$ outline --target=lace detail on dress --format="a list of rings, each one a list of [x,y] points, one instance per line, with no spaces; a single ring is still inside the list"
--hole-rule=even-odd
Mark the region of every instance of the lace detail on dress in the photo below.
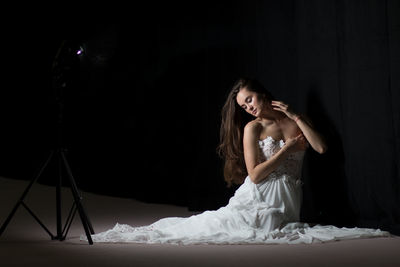
[[[147,243],[151,243],[151,238],[160,237],[157,231],[153,225],[141,226],[137,227],[133,227],[129,225],[116,223],[116,224],[113,228],[103,232],[93,235],[92,236],[93,242],[108,242],[113,243],[122,242],[126,242],[128,241],[126,237],[129,236],[132,240],[131,242]],[[79,240],[87,241],[87,237],[85,235],[81,235]]]
[[[280,166],[274,171],[270,174],[268,180],[284,179],[289,182],[294,182],[296,185],[301,184],[300,178],[301,174],[303,161],[304,151],[301,151],[290,154]],[[267,160],[280,150],[285,144],[283,140],[278,141],[273,139],[273,138],[269,136],[265,139],[259,141],[260,148],[261,152],[259,161],[260,163]]]
[[[131,233],[137,231],[135,232],[142,231],[153,231],[154,229],[155,228],[151,225],[145,226],[133,227],[129,225],[125,224],[121,224],[117,223],[116,224],[113,229],[121,233]]]

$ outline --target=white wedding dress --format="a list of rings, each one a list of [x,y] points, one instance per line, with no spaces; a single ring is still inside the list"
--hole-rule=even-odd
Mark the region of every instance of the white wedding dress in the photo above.
[[[137,227],[117,223],[112,229],[92,235],[93,242],[121,242],[144,243],[195,244],[249,244],[308,243],[360,238],[390,236],[390,232],[366,228],[340,228],[330,225],[318,225],[311,227],[305,223],[300,223],[299,218],[302,196],[302,189],[301,174],[304,151],[300,151],[292,154],[273,172],[262,183],[254,184],[247,176],[244,182],[230,199],[228,205],[215,210],[205,212],[187,217],[169,217],[158,220],[150,225]],[[269,137],[259,142],[261,155],[260,162],[268,159],[284,145],[283,140],[277,141]],[[87,240],[86,235],[81,235],[80,240]]]

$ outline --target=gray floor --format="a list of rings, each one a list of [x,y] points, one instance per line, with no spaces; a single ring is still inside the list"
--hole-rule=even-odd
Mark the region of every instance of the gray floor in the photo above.
[[[9,225],[0,238],[0,266],[146,266],[276,266],[380,266],[400,266],[400,237],[351,240],[321,244],[301,245],[192,245],[188,246],[174,245],[105,244],[95,244],[91,246],[86,242],[79,241],[79,235],[84,233],[79,217],[75,218],[67,237],[65,241],[50,240],[49,236],[23,207],[20,207]],[[127,199],[104,196],[83,192],[84,202],[95,231],[99,232],[113,227],[116,222],[139,226],[151,223],[160,218],[171,216],[180,216],[185,217],[193,214],[183,207],[178,207],[169,205],[149,204]],[[29,193],[25,201],[51,231],[55,232],[55,188],[43,185],[35,184]],[[16,202],[29,182],[3,178],[0,177],[0,223],[2,224]],[[72,203],[72,198],[69,189],[63,187],[63,217],[65,218]]]

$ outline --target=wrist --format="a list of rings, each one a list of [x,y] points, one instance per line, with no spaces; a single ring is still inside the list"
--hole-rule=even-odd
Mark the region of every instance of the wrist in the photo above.
[[[296,115],[293,120],[297,123],[297,122],[301,120],[301,116],[300,115]]]

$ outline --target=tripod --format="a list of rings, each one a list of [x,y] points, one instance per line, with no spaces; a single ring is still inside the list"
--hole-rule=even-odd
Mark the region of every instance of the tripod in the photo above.
[[[56,98],[58,107],[57,140],[57,144],[55,148],[51,150],[49,155],[32,178],[29,184],[15,205],[13,209],[5,221],[0,229],[0,236],[4,231],[21,204],[25,208],[50,236],[52,240],[56,239],[61,241],[65,240],[77,210],[78,212],[89,244],[92,245],[93,243],[91,236],[94,232],[92,225],[87,215],[82,203],[82,197],[78,190],[77,186],[73,177],[71,169],[66,158],[66,150],[63,145],[62,138],[63,112],[62,89],[66,86],[66,82],[61,80],[63,79],[62,70],[60,73],[60,65],[58,61],[60,54],[65,45],[66,41],[63,41],[58,51],[53,64],[53,71],[56,70],[53,79],[53,85],[56,92]],[[56,187],[56,210],[57,234],[53,235],[49,230],[26,204],[24,200],[32,186],[40,177],[53,158],[55,158],[58,162],[58,177]],[[70,210],[66,221],[64,227],[62,227],[61,216],[61,190],[63,174],[65,169],[74,200],[73,204]],[[66,69],[70,69],[69,65]]]

